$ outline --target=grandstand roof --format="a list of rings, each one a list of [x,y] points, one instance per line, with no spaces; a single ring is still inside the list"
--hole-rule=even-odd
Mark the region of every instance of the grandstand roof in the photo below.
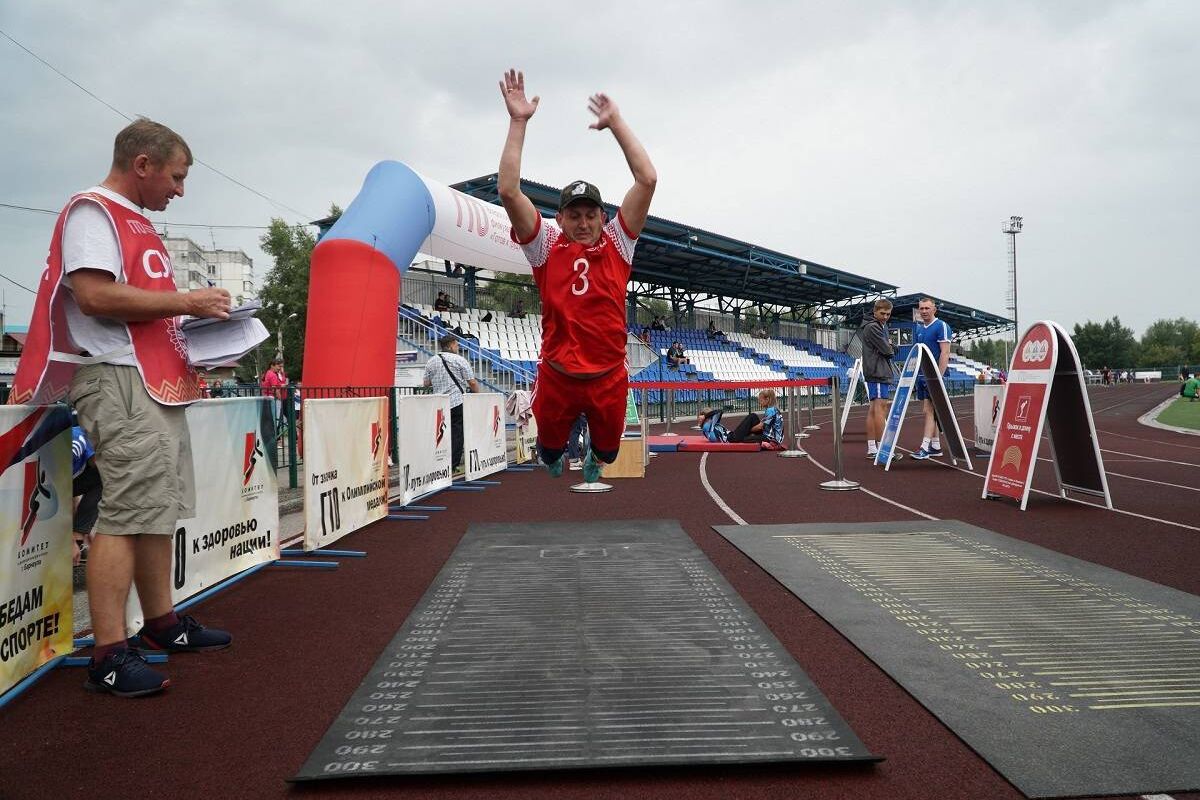
[[[650,216],[640,238],[633,265],[632,280],[715,297],[735,298],[764,305],[790,307],[829,306],[895,292],[897,287],[880,280],[861,276],[660,217]],[[561,189],[522,179],[520,188],[543,214],[553,214],[557,209]],[[456,183],[453,188],[490,203],[499,203],[496,175],[492,174]],[[616,212],[616,205],[606,204],[610,215]]]
[[[939,318],[944,320],[950,325],[955,339],[991,335],[1012,329],[1013,320],[984,311],[942,299],[927,293],[914,293],[889,298],[893,304],[892,321],[897,322],[914,320],[917,306],[921,298],[928,297],[935,302]],[[837,312],[846,314],[848,321],[855,322],[871,313],[874,300],[857,305],[843,307]]]

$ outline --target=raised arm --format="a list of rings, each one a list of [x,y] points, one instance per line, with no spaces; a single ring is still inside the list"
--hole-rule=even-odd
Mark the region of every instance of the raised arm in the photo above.
[[[590,127],[596,130],[611,130],[626,159],[634,179],[634,184],[624,197],[620,209],[621,216],[629,233],[635,238],[639,236],[645,224],[650,204],[657,182],[657,173],[645,150],[621,115],[618,107],[606,94],[598,93],[589,98],[589,110],[598,118]]]
[[[527,123],[537,109],[540,98],[536,96],[530,101],[525,96],[523,73],[511,68],[498,83],[510,117],[509,129],[502,153],[498,173],[498,192],[517,239],[523,242],[529,240],[536,231],[540,216],[534,204],[520,190],[521,159]]]

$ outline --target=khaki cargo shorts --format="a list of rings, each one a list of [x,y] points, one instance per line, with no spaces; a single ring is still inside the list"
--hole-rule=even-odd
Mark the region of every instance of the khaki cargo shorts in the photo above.
[[[135,366],[96,364],[78,368],[68,395],[95,450],[95,461],[103,484],[96,532],[109,535],[144,534],[174,535],[177,521],[194,516],[194,467],[184,406],[164,406],[150,397]]]

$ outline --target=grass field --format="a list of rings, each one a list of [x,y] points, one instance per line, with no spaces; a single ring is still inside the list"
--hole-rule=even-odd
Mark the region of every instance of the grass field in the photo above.
[[[1179,398],[1158,415],[1157,421],[1163,424],[1178,427],[1200,430],[1200,401],[1191,402],[1187,399]]]

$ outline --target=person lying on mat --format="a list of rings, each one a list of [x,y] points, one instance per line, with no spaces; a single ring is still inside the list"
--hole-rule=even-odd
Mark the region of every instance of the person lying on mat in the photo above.
[[[700,422],[702,431],[709,441],[737,443],[750,442],[761,442],[771,448],[783,448],[783,423],[782,416],[776,404],[776,392],[768,387],[758,392],[758,401],[763,410],[761,415],[751,411],[733,431],[727,431],[721,424],[722,410],[708,410],[701,414]]]

